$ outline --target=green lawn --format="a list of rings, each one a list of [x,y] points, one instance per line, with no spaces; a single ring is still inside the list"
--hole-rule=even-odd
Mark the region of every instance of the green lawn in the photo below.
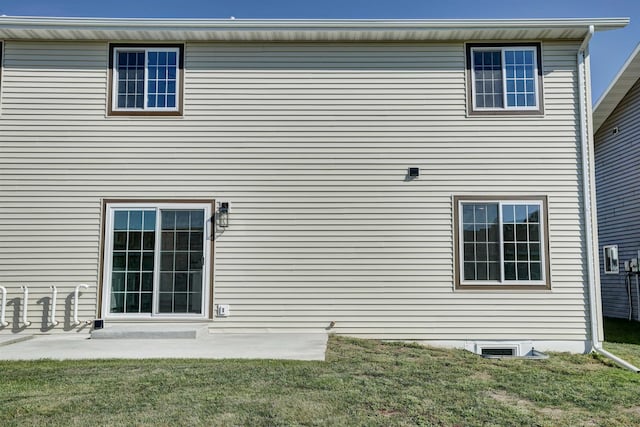
[[[623,319],[606,318],[604,323],[605,329],[605,349],[613,353],[640,368],[640,323]]]
[[[614,366],[607,361],[591,355],[554,354],[547,360],[536,361],[484,359],[464,351],[436,349],[415,345],[331,337],[326,362],[209,360],[25,362],[0,362],[0,426],[61,425],[65,426],[116,425],[239,425],[262,426],[317,425],[342,426],[436,425],[453,426],[493,425],[518,426],[640,425],[640,375]],[[640,344],[616,344],[640,359]]]

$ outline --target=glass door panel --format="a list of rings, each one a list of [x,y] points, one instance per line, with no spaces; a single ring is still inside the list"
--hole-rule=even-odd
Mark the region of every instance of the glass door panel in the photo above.
[[[202,314],[204,245],[205,234],[204,221],[204,210],[189,210],[161,209],[160,273],[158,295],[158,312],[163,314],[172,313],[183,313]]]
[[[103,311],[116,317],[152,317],[156,315],[182,315],[188,317],[203,316],[207,311],[207,267],[204,260],[210,258],[206,232],[207,221],[211,214],[208,204],[166,204],[158,206],[149,203],[142,206],[132,205],[108,206],[107,237],[105,244],[105,261]]]
[[[154,259],[156,212],[147,210],[116,210],[114,215],[111,288],[110,313],[152,313]]]

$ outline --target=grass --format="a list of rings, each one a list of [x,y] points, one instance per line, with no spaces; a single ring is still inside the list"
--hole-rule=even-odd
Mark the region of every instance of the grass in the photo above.
[[[640,323],[635,321],[629,321],[625,319],[606,318],[604,323],[605,331],[605,337],[606,341],[604,347],[611,352],[640,368]]]
[[[355,426],[392,426],[415,425],[455,426],[493,425],[517,426],[625,426],[640,425],[640,375],[618,368],[602,358],[591,355],[553,354],[550,359],[540,361],[483,359],[465,351],[428,348],[417,345],[353,339],[332,336],[329,343],[326,362],[214,360],[77,361],[0,362],[0,426],[45,425],[83,426],[90,425],[146,425]],[[635,336],[630,324],[628,333],[608,323],[607,334],[621,333],[620,346],[636,357],[640,357],[640,344],[627,342]]]

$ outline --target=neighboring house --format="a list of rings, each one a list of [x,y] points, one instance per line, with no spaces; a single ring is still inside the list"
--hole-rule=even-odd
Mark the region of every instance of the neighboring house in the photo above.
[[[588,42],[593,32],[626,26],[628,19],[276,21],[248,20],[147,20],[1,17],[0,28],[3,52],[0,129],[2,185],[0,189],[0,284],[8,288],[7,326],[0,334],[74,331],[74,289],[80,282],[90,285],[77,299],[79,320],[104,319],[107,325],[119,322],[208,322],[212,330],[319,330],[332,326],[336,333],[365,337],[419,341],[479,350],[490,346],[583,352],[602,339],[597,271],[593,184],[591,162]],[[23,285],[28,286],[27,320],[33,323],[25,328]],[[53,313],[51,285],[57,285],[58,297]],[[61,323],[51,324],[52,312]]]
[[[625,273],[624,262],[638,258],[640,247],[640,228],[636,228],[640,223],[640,45],[638,45],[615,78],[598,101],[593,111],[597,197],[597,208],[601,262],[600,269],[602,292],[603,312],[605,316],[640,320],[638,294],[640,290],[637,281],[638,275]]]

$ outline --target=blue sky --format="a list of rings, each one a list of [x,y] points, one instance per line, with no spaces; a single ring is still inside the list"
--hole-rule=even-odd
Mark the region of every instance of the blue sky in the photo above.
[[[591,44],[593,98],[594,102],[606,88],[640,40],[640,0],[540,0],[533,2],[510,0],[473,1],[469,0],[324,0],[320,1],[288,0],[111,0],[104,1],[86,0],[0,0],[0,13],[11,16],[72,16],[105,17],[226,18],[234,15],[237,19],[248,18],[304,18],[308,19],[401,18],[414,19],[465,18],[552,18],[581,17],[631,17],[631,23],[626,29],[597,33]]]

